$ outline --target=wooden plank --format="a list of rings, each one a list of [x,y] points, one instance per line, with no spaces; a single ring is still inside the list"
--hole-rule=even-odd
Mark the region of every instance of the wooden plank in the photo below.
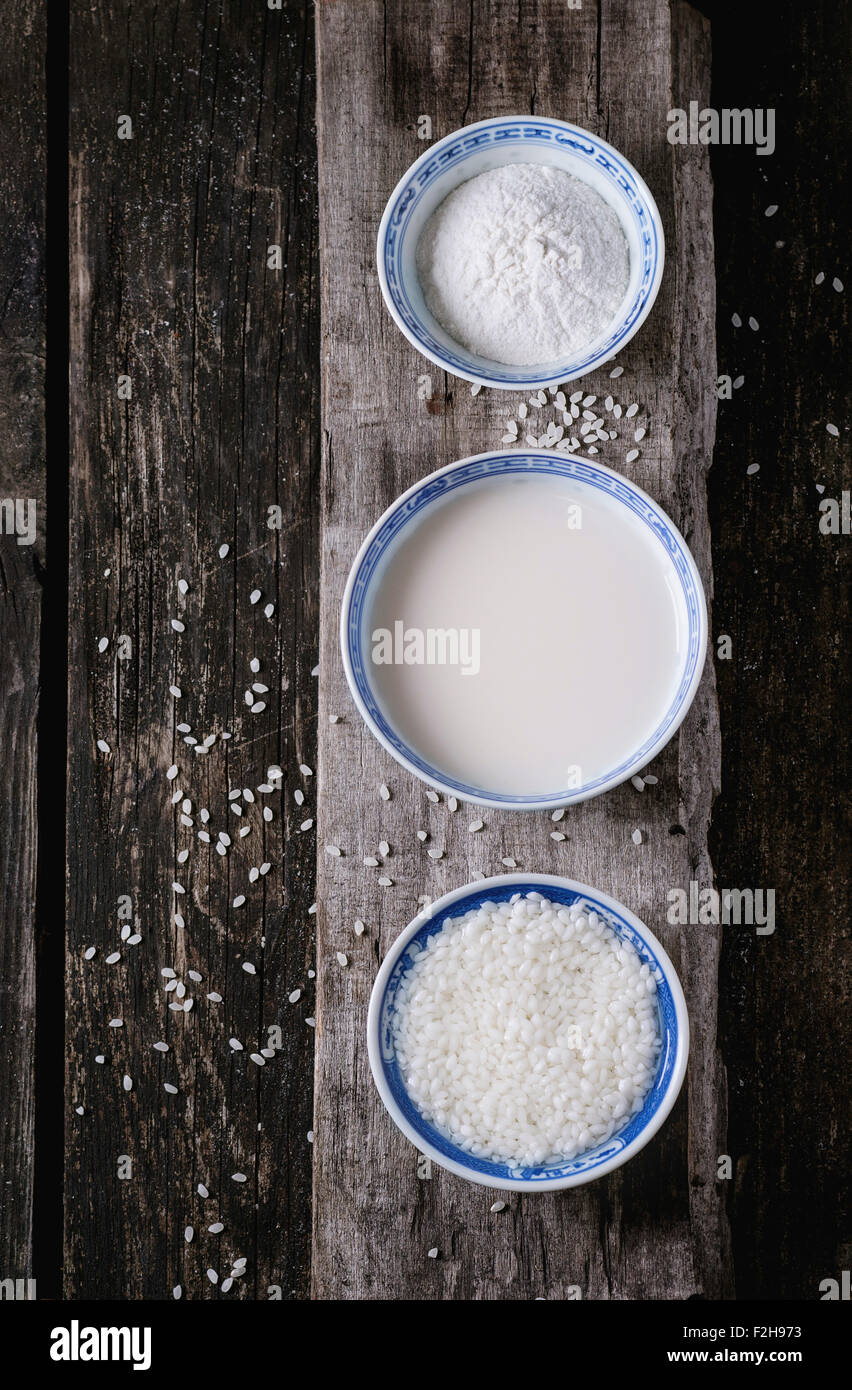
[[[852,1217],[848,1132],[852,1001],[850,812],[852,672],[848,651],[852,606],[849,536],[820,531],[821,507],[849,490],[850,344],[848,217],[836,190],[849,180],[850,91],[845,75],[852,36],[852,11],[824,1],[803,8],[784,0],[764,10],[772,40],[748,51],[714,31],[714,105],[737,108],[747,88],[749,106],[776,111],[777,144],[772,156],[756,158],[752,149],[714,149],[720,370],[745,382],[719,409],[719,435],[709,487],[715,551],[717,629],[731,635],[731,658],[718,664],[724,763],[721,795],[714,809],[712,851],[720,882],[775,891],[775,932],[759,937],[746,928],[726,931],[721,962],[720,1037],[730,1085],[729,1152],[736,1162],[731,1207],[738,1298],[818,1299],[822,1281],[850,1268]],[[759,321],[758,332],[733,327],[732,313]],[[839,439],[825,431],[828,421],[838,424]]]
[[[4,247],[0,275],[0,641],[0,742],[5,767],[0,792],[0,1090],[3,1100],[3,1123],[0,1127],[0,1279],[33,1279],[33,1198],[35,1126],[34,1079],[36,982],[37,774],[42,585],[45,562],[45,298],[44,294],[45,202],[45,13],[36,0],[24,0],[6,18],[0,65],[0,88],[15,98],[5,103],[0,128],[0,243]]]
[[[651,318],[623,355],[618,399],[640,402],[650,424],[640,460],[624,465],[625,440],[601,456],[644,486],[679,522],[712,592],[705,478],[713,443],[715,362],[711,189],[706,151],[674,152],[666,139],[666,113],[683,93],[709,100],[709,34],[693,11],[654,0],[571,10],[553,0],[481,5],[326,2],[317,6],[323,343],[323,434],[319,843],[343,846],[340,860],[319,854],[318,989],[313,1289],[319,1298],[561,1298],[577,1285],[585,1298],[683,1298],[731,1293],[730,1263],[723,1190],[715,1181],[717,1153],[724,1152],[724,1084],[715,1039],[717,936],[667,925],[667,893],[710,868],[706,845],[710,807],[719,776],[719,739],[712,663],[681,734],[655,763],[659,785],[639,797],[631,785],[568,812],[565,844],[551,842],[547,816],[488,813],[486,833],[470,837],[465,814],[428,804],[422,787],[397,768],[363,727],[348,697],[338,650],[337,619],[346,574],[365,531],[397,494],[437,466],[496,445],[508,403],[502,392],[471,397],[466,384],[441,375],[407,346],[382,306],[374,264],[375,233],[387,195],[423,146],[417,140],[418,116],[429,114],[434,138],[489,115],[526,111],[573,120],[613,141],[641,170],[659,202],[668,244],[668,271]],[[567,1194],[509,1199],[510,1213],[496,1222],[487,1211],[493,1197],[434,1168],[429,1181],[417,1179],[415,1151],[395,1132],[371,1085],[364,1034],[367,1001],[378,962],[426,892],[433,897],[470,879],[471,871],[496,872],[507,853],[523,868],[561,872],[600,887],[626,902],[660,935],[682,973],[695,1033],[688,1087],[659,1139],[612,1178]],[[391,844],[394,891],[382,890],[360,862],[384,838]],[[422,825],[448,852],[439,862],[427,859],[413,832]],[[611,384],[604,373],[584,379],[589,391],[606,396]],[[432,400],[418,399],[418,376],[432,376]],[[370,928],[360,942],[351,932],[356,915]],[[345,972],[334,961],[340,948],[351,956]],[[393,790],[389,804],[377,796],[382,781]],[[639,825],[645,842],[634,847],[630,832]]]
[[[312,1031],[309,1026],[314,845],[297,827],[311,812],[310,778],[300,778],[298,763],[314,764],[316,543],[312,498],[318,475],[317,436],[311,425],[318,376],[310,64],[313,36],[307,3],[133,6],[128,0],[99,0],[71,6],[71,304],[70,691],[67,1036],[68,1128],[65,1182],[65,1293],[68,1298],[168,1298],[178,1283],[188,1298],[220,1296],[204,1272],[246,1255],[247,1273],[226,1297],[294,1297],[306,1290],[309,1232]],[[257,797],[241,819],[229,812],[228,788],[258,788],[272,762],[285,769],[283,792]],[[161,967],[176,969],[196,1001],[188,1015],[169,1011]],[[209,831],[230,833],[234,847],[222,858],[198,839],[200,808],[209,808]],[[178,722],[218,739],[204,756],[183,743]],[[251,715],[242,697],[253,679],[269,686],[264,710]],[[178,786],[192,802],[194,826],[184,826],[169,798]],[[248,1056],[267,1041],[274,1028],[280,1048],[261,1070]],[[125,909],[139,945],[120,941]],[[269,875],[249,884],[248,869],[269,861]],[[305,782],[306,808],[296,807],[292,790]],[[298,1008],[286,1003],[290,989],[306,990]],[[263,800],[274,811],[271,824],[259,818]]]

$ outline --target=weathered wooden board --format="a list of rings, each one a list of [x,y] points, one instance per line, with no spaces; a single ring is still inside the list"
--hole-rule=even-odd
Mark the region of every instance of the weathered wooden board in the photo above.
[[[731,658],[717,663],[724,758],[721,796],[715,805],[711,849],[719,882],[775,891],[775,932],[757,937],[753,928],[726,931],[720,973],[720,1036],[731,1090],[727,1149],[737,1164],[730,1203],[738,1298],[817,1299],[823,1279],[839,1277],[852,1261],[852,1189],[849,1160],[850,1089],[848,1060],[852,1046],[852,847],[850,843],[852,663],[848,658],[852,597],[850,536],[821,530],[822,508],[838,504],[850,487],[850,289],[847,208],[837,192],[850,181],[850,88],[846,77],[852,32],[849,6],[762,3],[752,19],[773,37],[766,45],[725,42],[714,26],[714,107],[751,106],[776,112],[776,149],[757,158],[752,147],[714,149],[720,371],[745,383],[719,406],[718,442],[709,486],[717,586],[716,629],[731,636]],[[731,20],[719,4],[719,26]]]
[[[64,1290],[68,1298],[166,1298],[179,1283],[186,1297],[219,1297],[204,1270],[226,1273],[234,1256],[247,1256],[248,1270],[227,1297],[290,1297],[305,1293],[309,1242],[312,1013],[310,986],[314,843],[298,826],[312,813],[311,778],[299,775],[298,763],[312,765],[315,736],[315,522],[310,502],[319,467],[314,401],[318,389],[313,190],[315,167],[308,53],[314,41],[308,4],[137,5],[122,0],[71,6],[71,437],[67,1109]],[[273,762],[284,768],[284,789],[229,814],[228,788],[258,787]],[[174,968],[196,1000],[192,1013],[170,1012],[161,967]],[[223,858],[198,839],[201,808],[209,808],[208,832],[229,832],[234,846]],[[217,742],[201,756],[183,742],[178,722]],[[191,799],[193,826],[185,826],[170,798],[178,787]],[[243,694],[253,679],[270,687],[250,715]],[[271,1039],[279,1047],[261,1070],[248,1056]],[[271,863],[269,875],[249,884],[249,866]],[[138,945],[120,941],[125,910]],[[297,1008],[286,1002],[295,987],[306,990]],[[305,808],[294,803],[295,786],[305,786]]]
[[[0,69],[0,89],[4,94],[4,118],[0,126],[0,435],[0,745],[3,751],[3,776],[0,785],[0,1092],[3,1114],[0,1129],[0,1280],[30,1280],[33,1276],[33,1197],[35,1122],[37,819],[37,776],[42,584],[45,562],[45,296],[44,292],[45,206],[45,13],[35,0],[24,1],[5,17]]]
[[[667,893],[695,878],[708,882],[707,827],[719,776],[718,727],[712,661],[689,719],[654,767],[660,783],[640,795],[630,785],[567,812],[565,843],[555,844],[548,816],[487,813],[485,833],[468,835],[468,814],[428,803],[422,787],[394,764],[363,727],[347,693],[338,647],[338,613],[346,574],[366,530],[397,494],[438,465],[496,445],[513,402],[498,392],[472,399],[466,383],[442,376],[407,345],[383,308],[375,268],[375,235],[384,204],[397,179],[424,148],[417,138],[418,116],[429,115],[434,138],[487,115],[524,112],[569,119],[607,137],[637,165],[658,198],[669,254],[663,288],[649,321],[624,353],[616,399],[639,402],[648,430],[638,461],[625,465],[625,435],[600,457],[633,477],[671,513],[692,546],[710,596],[712,588],[705,486],[715,421],[714,277],[710,179],[705,150],[673,150],[666,139],[668,109],[709,97],[710,44],[707,26],[688,8],[656,0],[570,9],[556,0],[430,5],[324,0],[318,6],[318,118],[322,276],[323,427],[318,972],[313,1290],[317,1298],[560,1298],[579,1285],[584,1298],[684,1298],[732,1292],[724,1192],[716,1182],[716,1155],[724,1151],[725,1082],[716,1047],[718,939],[714,931],[675,928],[666,923]],[[365,1045],[366,1006],[378,962],[425,893],[436,896],[480,871],[497,873],[509,853],[522,868],[562,872],[615,894],[649,923],[681,968],[694,1036],[688,1085],[663,1133],[637,1159],[609,1179],[564,1195],[513,1198],[499,1219],[488,1214],[493,1196],[434,1169],[430,1180],[418,1179],[415,1152],[395,1131],[372,1087]],[[384,838],[391,844],[388,890],[361,863]],[[433,862],[414,836],[420,826],[448,853]],[[604,397],[613,385],[604,373],[584,379],[588,390]],[[418,377],[431,376],[432,399],[419,399]],[[322,854],[327,842],[344,848],[341,859]],[[351,931],[357,916],[369,926],[360,940]],[[335,963],[339,949],[351,957],[348,970]],[[390,803],[378,797],[382,782],[392,789]],[[645,842],[634,846],[630,832],[639,826]]]

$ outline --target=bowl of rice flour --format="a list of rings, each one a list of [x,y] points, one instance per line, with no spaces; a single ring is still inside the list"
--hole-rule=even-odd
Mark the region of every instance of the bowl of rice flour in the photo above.
[[[375,1082],[391,1118],[418,1150],[458,1176],[486,1186],[527,1192],[556,1190],[591,1182],[625,1163],[649,1142],[673,1108],[685,1075],[689,1045],[689,1023],[683,992],[672,962],[655,936],[624,905],[586,885],[554,876],[515,873],[465,886],[438,899],[404,930],[384,960],[372,992],[368,1018],[368,1052]]]
[[[468,126],[431,146],[408,170],[390,197],[378,231],[377,262],[383,297],[398,327],[419,351],[446,371],[484,386],[516,390],[546,387],[576,379],[611,360],[638,330],[656,299],[664,267],[664,233],[655,200],[635,168],[609,144],[581,128],[556,120],[503,116]]]

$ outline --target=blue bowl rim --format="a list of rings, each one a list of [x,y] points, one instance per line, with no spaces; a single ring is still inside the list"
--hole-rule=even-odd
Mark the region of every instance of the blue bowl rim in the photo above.
[[[708,641],[708,616],[703,584],[692,554],[682,534],[668,515],[639,485],[602,463],[570,453],[531,449],[489,451],[452,462],[418,480],[392,502],[369,531],[358,551],[349,572],[341,605],[340,624],[340,643],[345,676],[353,699],[364,722],[381,745],[396,761],[419,780],[445,795],[457,797],[465,803],[495,809],[520,810],[551,810],[577,803],[608,792],[646,767],[673,738],[690,709],[702,677]],[[634,494],[667,528],[680,548],[694,587],[698,610],[698,648],[691,680],[682,695],[677,712],[656,741],[609,777],[600,779],[589,788],[542,797],[511,798],[506,795],[491,795],[426,773],[412,758],[417,755],[405,745],[412,757],[405,755],[387,738],[364,701],[359,689],[349,647],[350,615],[361,565],[379,533],[393,515],[405,509],[406,503],[422,489],[427,489],[439,478],[470,465],[503,458],[515,460],[520,466],[526,458],[552,465],[557,461],[575,463],[588,473],[601,473]]]
[[[661,1128],[677,1100],[686,1074],[690,1042],[689,1017],[682,985],[668,953],[648,927],[625,905],[602,891],[563,876],[529,872],[519,872],[495,876],[449,891],[416,916],[393,942],[382,962],[370,995],[367,1020],[368,1055],[374,1082],[385,1107],[397,1127],[416,1148],[441,1167],[470,1182],[493,1189],[533,1193],[562,1190],[599,1180],[634,1157]],[[380,1032],[383,1006],[389,980],[406,946],[424,926],[451,907],[459,909],[453,915],[464,916],[466,900],[511,887],[516,892],[541,891],[545,897],[550,886],[582,895],[623,921],[640,937],[655,959],[664,977],[674,1004],[677,1033],[674,1061],[665,1092],[644,1128],[613,1156],[584,1171],[544,1180],[497,1178],[454,1159],[437,1149],[426,1135],[418,1131],[401,1110],[388,1084],[381,1054]]]
[[[650,313],[658,294],[665,267],[665,234],[657,203],[647,184],[633,164],[618,150],[603,138],[580,126],[551,117],[539,118],[528,115],[491,117],[460,128],[430,145],[407,169],[391,193],[379,224],[376,247],[376,263],[381,291],[387,309],[400,331],[418,352],[450,375],[493,389],[525,392],[577,380],[613,360],[635,335]],[[579,141],[591,141],[612,160],[619,164],[634,182],[636,189],[646,207],[657,244],[657,253],[650,284],[641,308],[614,348],[597,352],[577,370],[551,372],[543,377],[537,377],[519,368],[517,377],[500,379],[465,368],[427,347],[405,321],[394,303],[385,268],[385,250],[390,226],[398,200],[423,169],[452,144],[488,127],[501,128],[520,124],[550,128]]]

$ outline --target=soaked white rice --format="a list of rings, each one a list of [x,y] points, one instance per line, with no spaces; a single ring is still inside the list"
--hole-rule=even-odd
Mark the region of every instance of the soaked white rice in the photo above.
[[[606,1141],[641,1109],[655,1074],[661,1048],[655,982],[648,965],[596,913],[560,906],[534,893],[501,904],[488,903],[444,924],[418,956],[398,987],[392,1024],[396,1053],[409,1095],[425,1117],[463,1150],[481,1158],[521,1168],[565,1161]]]

